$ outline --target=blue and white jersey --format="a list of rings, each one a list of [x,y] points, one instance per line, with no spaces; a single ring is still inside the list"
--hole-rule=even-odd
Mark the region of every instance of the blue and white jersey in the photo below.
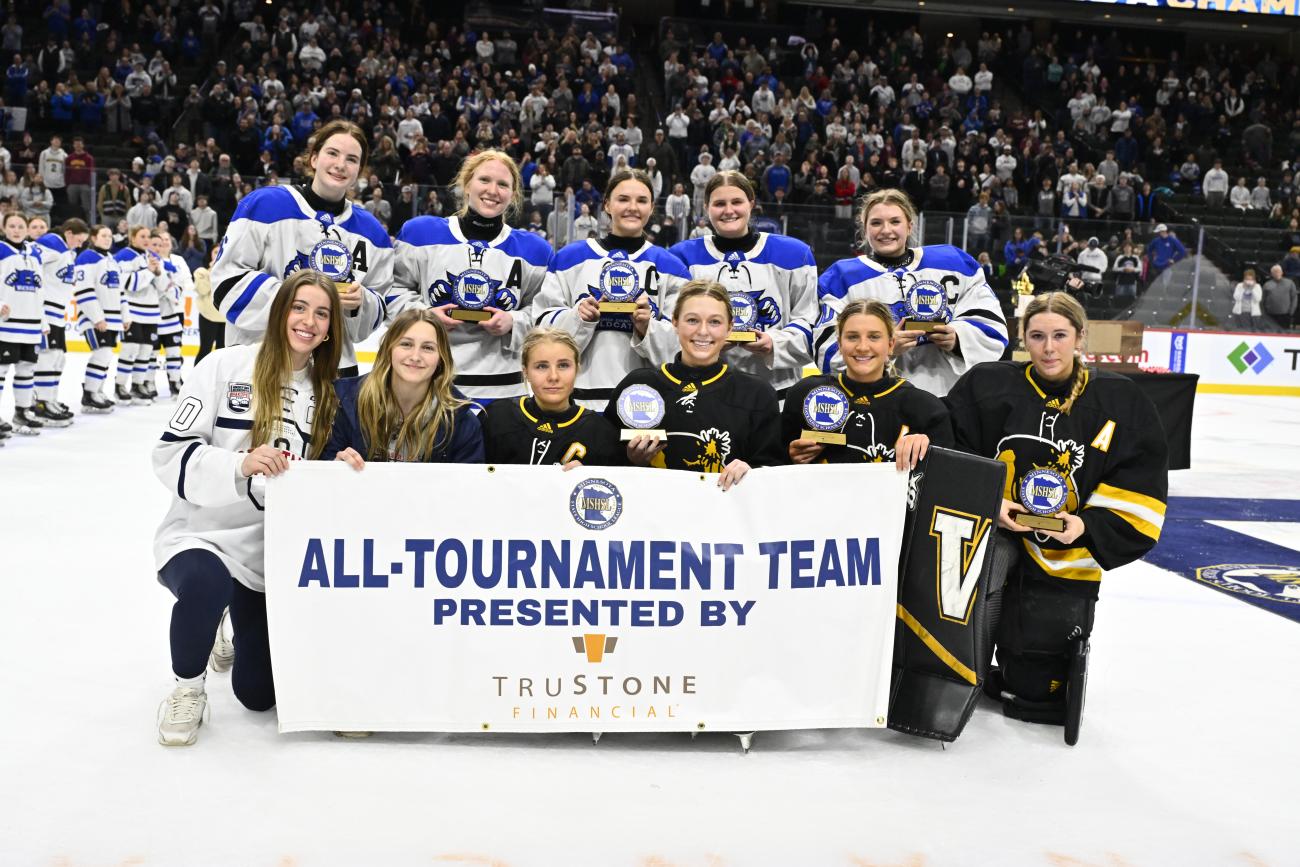
[[[408,308],[425,308],[452,305],[478,309],[493,307],[513,314],[513,330],[498,336],[486,332],[478,322],[466,321],[448,332],[455,367],[455,385],[470,399],[501,399],[525,394],[519,351],[532,323],[528,311],[541,286],[553,253],[548,243],[538,235],[506,226],[490,241],[470,240],[465,236],[458,217],[447,218],[427,216],[406,221],[396,240],[394,282],[386,298],[390,317]]]
[[[368,212],[347,202],[338,217],[312,208],[298,187],[273,186],[257,189],[241,200],[223,238],[212,271],[213,302],[227,321],[226,336],[227,345],[256,343],[265,332],[271,304],[283,280],[299,269],[309,268],[323,272],[340,284],[358,283],[363,287],[361,307],[344,313],[344,343],[340,365],[346,367],[357,364],[353,344],[370,336],[384,320],[383,294],[393,280],[393,246],[385,228]]]
[[[43,304],[45,321],[52,327],[64,327],[66,323],[66,308],[73,295],[76,252],[69,249],[64,239],[56,233],[47,233],[35,241],[42,262],[43,272]]]
[[[122,291],[126,322],[157,326],[161,318],[160,306],[161,297],[166,285],[163,275],[154,273],[149,267],[150,261],[157,261],[158,257],[150,251],[141,251],[129,246],[117,252],[114,257],[122,276]]]
[[[173,252],[162,264],[164,287],[160,297],[160,309],[165,324],[168,319],[174,319],[175,315],[184,313],[183,299],[186,293],[192,293],[194,289],[194,281],[188,265],[183,258]]]
[[[74,267],[74,295],[77,305],[77,330],[83,332],[92,329],[95,324],[102,321],[107,323],[109,332],[123,332],[123,322],[121,310],[121,271],[112,253],[89,247],[77,256]]]
[[[996,296],[988,285],[980,265],[965,252],[951,245],[934,245],[914,249],[911,264],[893,270],[865,256],[837,261],[819,278],[819,290],[822,315],[814,345],[815,362],[826,374],[844,368],[835,334],[835,317],[851,300],[879,299],[892,309],[896,323],[905,319],[938,321],[953,325],[958,337],[958,352],[947,352],[922,337],[914,347],[895,360],[897,375],[936,395],[943,396],[964,372],[977,364],[1000,359],[1008,343],[1007,328]]]
[[[742,346],[733,347],[725,356],[729,365],[764,379],[781,393],[800,379],[804,367],[812,363],[813,336],[819,313],[817,273],[813,252],[804,242],[786,236],[759,232],[756,244],[748,251],[720,252],[711,235],[675,244],[670,250],[686,264],[692,279],[705,279],[721,284],[732,297],[739,325],[743,318],[745,330],[767,332],[772,339],[773,353],[760,355],[746,351]]]
[[[593,238],[568,244],[556,254],[532,309],[535,324],[561,328],[572,334],[581,351],[580,366],[573,397],[579,404],[602,412],[616,387],[631,370],[672,361],[680,348],[676,332],[665,312],[671,310],[678,290],[691,278],[685,266],[673,253],[647,242],[632,253],[619,249],[607,250]],[[583,322],[575,307],[586,296],[601,302],[614,286],[623,295],[647,295],[653,314],[644,338],[636,337],[631,314],[605,313],[595,322]]]
[[[39,344],[42,338],[43,316],[42,261],[36,245],[26,242],[15,244],[0,239],[0,305],[9,307],[7,315],[0,322],[0,342],[16,344]]]

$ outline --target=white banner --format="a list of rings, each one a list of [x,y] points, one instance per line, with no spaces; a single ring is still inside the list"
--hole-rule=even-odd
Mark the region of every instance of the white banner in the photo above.
[[[1209,331],[1187,331],[1146,329],[1143,336],[1144,365],[1163,367],[1175,372],[1197,373],[1201,378],[1197,390],[1204,392],[1283,395],[1300,396],[1300,335],[1271,333],[1248,333]]]
[[[740,485],[724,494],[710,475],[646,469],[394,464],[370,464],[360,474],[339,463],[301,463],[268,485],[266,565],[268,611],[280,730],[583,732],[640,731],[737,731],[886,725],[897,596],[897,572],[906,501],[906,477],[890,465],[785,467],[752,471]]]

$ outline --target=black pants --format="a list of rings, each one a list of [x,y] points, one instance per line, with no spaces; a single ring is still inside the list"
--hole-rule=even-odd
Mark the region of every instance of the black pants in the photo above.
[[[224,347],[225,323],[209,321],[206,317],[199,316],[199,347],[195,361],[196,365],[206,355],[213,350]]]
[[[170,638],[173,673],[180,678],[195,678],[205,671],[223,610],[229,606],[236,650],[232,679],[233,690],[238,700],[250,710],[264,711],[274,707],[275,699],[264,594],[249,589],[233,578],[220,559],[210,551],[190,548],[173,556],[159,573],[160,581],[177,597],[171,615]]]

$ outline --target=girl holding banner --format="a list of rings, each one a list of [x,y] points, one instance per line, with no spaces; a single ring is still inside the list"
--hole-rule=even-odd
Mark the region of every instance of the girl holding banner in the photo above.
[[[818,319],[817,265],[808,244],[790,237],[754,231],[749,224],[756,195],[752,183],[739,171],[722,171],[713,176],[705,187],[707,213],[715,234],[682,242],[672,247],[670,251],[684,262],[693,278],[719,282],[728,292],[736,318],[729,340],[740,350],[727,353],[728,364],[771,383],[780,397],[801,378],[803,368],[812,362],[813,329]]]
[[[850,463],[894,461],[900,470],[911,470],[925,455],[930,444],[951,447],[954,439],[948,412],[941,399],[886,371],[896,336],[892,314],[885,304],[875,299],[851,301],[837,316],[836,335],[846,369],[839,373],[805,378],[790,389],[782,415],[782,438],[792,463]]]
[[[344,333],[338,292],[332,279],[313,271],[301,271],[281,283],[269,308],[266,334],[260,343],[216,350],[197,365],[180,393],[179,404],[153,452],[154,473],[173,494],[171,506],[156,534],[154,549],[160,582],[176,595],[170,630],[172,667],[177,685],[158,709],[159,742],[165,745],[191,745],[207,713],[205,674],[214,640],[228,607],[239,652],[231,675],[234,694],[249,710],[267,710],[275,704],[264,595],[262,490],[254,478],[283,474],[293,459],[320,457],[338,405],[332,383],[337,374]]]
[[[734,313],[728,292],[718,283],[693,279],[682,288],[673,307],[673,325],[681,349],[674,360],[657,367],[631,371],[614,390],[605,414],[610,423],[623,429],[622,438],[628,440],[626,459],[630,464],[719,474],[718,484],[725,491],[742,479],[750,468],[784,464],[777,397],[772,386],[719,360],[732,326]]]
[[[572,402],[572,395],[580,367],[578,345],[567,331],[551,328],[533,329],[524,342],[521,350],[524,373],[531,390],[531,396],[494,402],[482,416],[488,463],[513,464],[562,464],[567,470],[579,465],[604,466],[622,464],[621,449],[616,432],[604,417]]]
[[[654,194],[652,180],[640,170],[615,171],[606,188],[604,206],[611,219],[611,233],[597,241],[590,238],[569,244],[555,255],[534,305],[533,318],[537,324],[558,327],[572,334],[581,352],[581,366],[574,394],[580,404],[598,411],[603,410],[615,387],[631,370],[670,360],[677,347],[676,335],[661,311],[671,310],[676,291],[690,279],[686,268],[675,255],[651,243],[645,236],[645,227],[653,211]]]
[[[341,460],[360,471],[368,461],[483,463],[483,434],[468,401],[451,387],[455,375],[449,342],[438,311],[428,308],[406,310],[391,322],[377,350],[374,367],[369,374],[335,383],[339,404],[330,439],[321,458]]]

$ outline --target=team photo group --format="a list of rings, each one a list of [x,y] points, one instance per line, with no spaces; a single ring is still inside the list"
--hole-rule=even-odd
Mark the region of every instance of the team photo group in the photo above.
[[[654,184],[636,168],[614,171],[601,200],[609,229],[554,250],[541,236],[511,226],[524,201],[520,169],[507,153],[488,149],[467,156],[455,181],[461,204],[455,215],[410,218],[395,237],[348,196],[371,157],[367,134],[346,120],[321,125],[308,144],[300,184],[264,186],[242,199],[197,288],[164,229],[130,228],[129,244],[114,254],[112,229],[72,219],[51,232],[44,220],[8,214],[0,253],[0,381],[15,388],[14,434],[70,424],[73,412],[58,401],[68,303],[76,301],[75,329],[89,345],[80,409],[91,414],[154,401],[160,364],[176,407],[153,450],[153,470],[173,498],[153,545],[159,580],[175,597],[169,636],[174,685],[157,712],[158,740],[165,745],[193,745],[208,714],[205,674],[228,669],[237,700],[254,712],[275,707],[263,564],[265,478],[291,472],[296,460],[342,461],[359,473],[376,461],[647,467],[713,474],[724,492],[766,467],[790,464],[888,462],[911,472],[934,445],[998,460],[1008,467],[997,534],[1014,555],[988,592],[1000,598],[995,667],[981,674],[985,690],[1010,717],[1061,725],[1072,647],[1090,634],[1102,574],[1144,556],[1160,537],[1167,489],[1165,439],[1154,407],[1128,378],[1086,365],[1087,316],[1066,292],[1039,293],[1023,308],[1017,333],[1029,360],[1012,362],[1008,323],[979,263],[958,246],[909,244],[918,215],[907,193],[886,187],[864,197],[854,218],[862,246],[819,274],[808,243],[751,226],[756,191],[743,173],[722,170],[707,183],[703,204],[711,232],[664,249],[646,238],[657,205]],[[224,321],[225,345],[182,367],[183,297],[191,290]],[[370,373],[359,375],[357,346],[373,336],[379,341]]]

